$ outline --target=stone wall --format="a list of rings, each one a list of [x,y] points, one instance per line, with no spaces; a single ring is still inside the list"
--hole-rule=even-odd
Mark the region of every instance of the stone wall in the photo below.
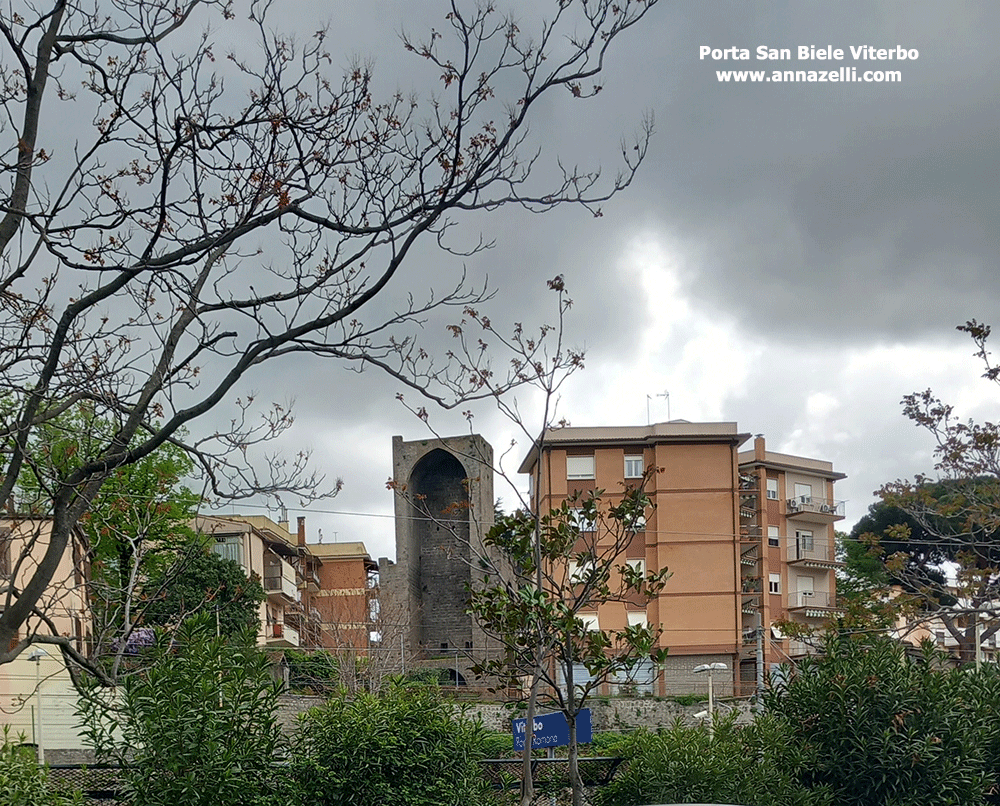
[[[589,704],[592,714],[592,723],[594,731],[626,731],[641,728],[655,729],[671,727],[678,719],[688,724],[696,723],[702,718],[694,716],[708,709],[705,701],[688,707],[672,701],[649,698],[613,698],[609,700],[595,700]],[[488,729],[505,732],[510,731],[511,711],[507,705],[493,703],[466,703],[467,713],[479,717]],[[282,727],[287,733],[294,729],[296,715],[322,703],[324,698],[299,695],[285,695],[281,698],[280,715]],[[740,721],[749,720],[749,703],[744,700],[730,702],[718,701],[717,706],[719,712],[737,709]]]

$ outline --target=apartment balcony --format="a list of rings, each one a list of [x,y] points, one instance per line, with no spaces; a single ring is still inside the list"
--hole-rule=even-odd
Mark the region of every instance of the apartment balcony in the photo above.
[[[762,595],[760,578],[744,577],[741,581],[741,610],[744,615],[753,615],[758,613],[761,605],[761,599]]]
[[[299,590],[304,590],[314,594],[320,590],[320,580],[317,572],[313,571],[307,571],[300,574],[301,580],[298,584]]]
[[[267,645],[275,647],[296,647],[300,646],[300,636],[299,632],[286,622],[276,622],[272,624],[267,641]]]
[[[834,546],[826,543],[808,543],[797,540],[790,540],[787,550],[786,562],[790,565],[821,569],[835,569],[843,567],[844,563],[837,559]]]
[[[790,613],[795,612],[808,618],[827,618],[840,611],[837,607],[835,595],[825,591],[817,591],[804,590],[790,592],[788,596],[788,609]]]
[[[270,599],[280,603],[297,601],[299,597],[298,587],[295,571],[291,564],[282,559],[273,556],[266,559],[263,580],[263,588]]]
[[[751,544],[743,549],[741,552],[740,559],[741,566],[755,568],[759,560],[759,549],[757,544]]]
[[[813,643],[793,639],[789,640],[786,652],[789,657],[794,658],[800,658],[809,655],[817,655],[822,653],[820,647]]]
[[[844,519],[844,502],[807,495],[786,499],[786,518],[821,523],[831,523]]]

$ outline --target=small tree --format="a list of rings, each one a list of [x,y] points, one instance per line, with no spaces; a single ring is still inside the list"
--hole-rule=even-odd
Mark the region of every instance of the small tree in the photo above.
[[[621,630],[595,629],[585,615],[593,615],[599,606],[637,597],[649,601],[662,590],[670,573],[664,568],[644,573],[624,560],[625,552],[651,503],[641,487],[627,489],[618,504],[602,504],[601,492],[572,495],[556,509],[538,517],[524,509],[501,518],[487,534],[486,547],[495,553],[483,559],[485,581],[471,590],[469,608],[487,633],[499,641],[506,653],[483,660],[476,671],[495,679],[503,687],[520,686],[527,678],[530,689],[565,715],[569,728],[569,770],[574,806],[582,804],[583,786],[578,767],[577,719],[589,696],[610,680],[629,681],[641,660],[663,661],[667,650],[657,647],[661,629],[645,625],[630,625]],[[524,759],[530,758],[532,731],[527,731]],[[530,771],[522,797],[530,801]],[[587,680],[578,680],[577,669],[587,670]],[[530,726],[535,712],[531,704],[526,718]]]
[[[972,660],[978,642],[1000,630],[1000,423],[964,421],[956,417],[952,406],[943,402],[929,390],[904,396],[903,415],[934,436],[937,480],[921,474],[910,480],[900,480],[884,485],[879,492],[884,502],[906,514],[895,528],[876,534],[886,545],[884,560],[888,573],[921,600],[926,618],[938,618],[956,642],[963,660]],[[1000,386],[1000,368],[994,364],[987,346],[991,328],[972,319],[957,329],[970,335],[985,369],[983,378]],[[945,561],[956,564],[955,587],[946,586],[940,566]]]
[[[256,634],[260,627],[259,607],[266,597],[259,578],[248,578],[241,566],[233,560],[223,558],[207,550],[203,544],[197,542],[178,552],[174,564],[155,571],[144,581],[141,594],[145,600],[142,612],[142,626],[174,628],[196,613],[207,613],[216,632],[223,636],[238,637],[248,632]]]

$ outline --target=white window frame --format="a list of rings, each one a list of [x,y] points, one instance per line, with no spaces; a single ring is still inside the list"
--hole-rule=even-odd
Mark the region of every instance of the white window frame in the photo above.
[[[813,530],[796,530],[795,536],[796,538],[796,547],[801,551],[814,551],[815,547],[815,536]]]
[[[778,479],[774,478],[766,478],[766,498],[769,500],[778,500],[779,496]]]
[[[643,627],[648,626],[648,620],[646,610],[640,611],[627,611],[627,622],[628,626],[641,626]]]
[[[794,485],[794,499],[801,503],[808,504],[812,504],[812,485],[807,483],[800,483],[796,482]]]
[[[624,478],[629,479],[642,478],[644,471],[644,457],[641,455],[630,455],[626,454],[624,457]],[[636,462],[638,466],[636,470]]]
[[[592,454],[588,456],[566,456],[567,474],[567,480],[595,479],[595,458]]]
[[[772,547],[780,547],[780,538],[779,527],[770,525],[767,527],[768,531],[768,545]]]
[[[242,534],[236,534],[234,535],[219,535],[215,537],[214,541],[211,545],[212,552],[221,558],[235,561],[243,568],[247,567],[244,561],[244,543]],[[231,555],[235,553],[236,557]]]
[[[769,594],[781,594],[781,575],[779,574],[769,573]]]

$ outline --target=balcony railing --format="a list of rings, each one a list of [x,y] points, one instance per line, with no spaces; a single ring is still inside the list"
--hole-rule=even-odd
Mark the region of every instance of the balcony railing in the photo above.
[[[837,563],[835,548],[831,545],[824,543],[805,543],[790,538],[787,553],[787,562],[808,561],[814,561],[828,563]]]
[[[272,625],[272,642],[292,646],[300,646],[300,636],[298,631],[286,622],[277,622]]]
[[[790,592],[788,596],[788,609],[811,608],[819,608],[832,609],[836,607],[836,603],[835,596],[829,592],[821,591],[812,591],[805,590]]]
[[[804,495],[786,499],[786,514],[791,517],[798,515],[820,515],[827,516],[832,519],[844,518],[844,501],[839,501],[808,495]]]

